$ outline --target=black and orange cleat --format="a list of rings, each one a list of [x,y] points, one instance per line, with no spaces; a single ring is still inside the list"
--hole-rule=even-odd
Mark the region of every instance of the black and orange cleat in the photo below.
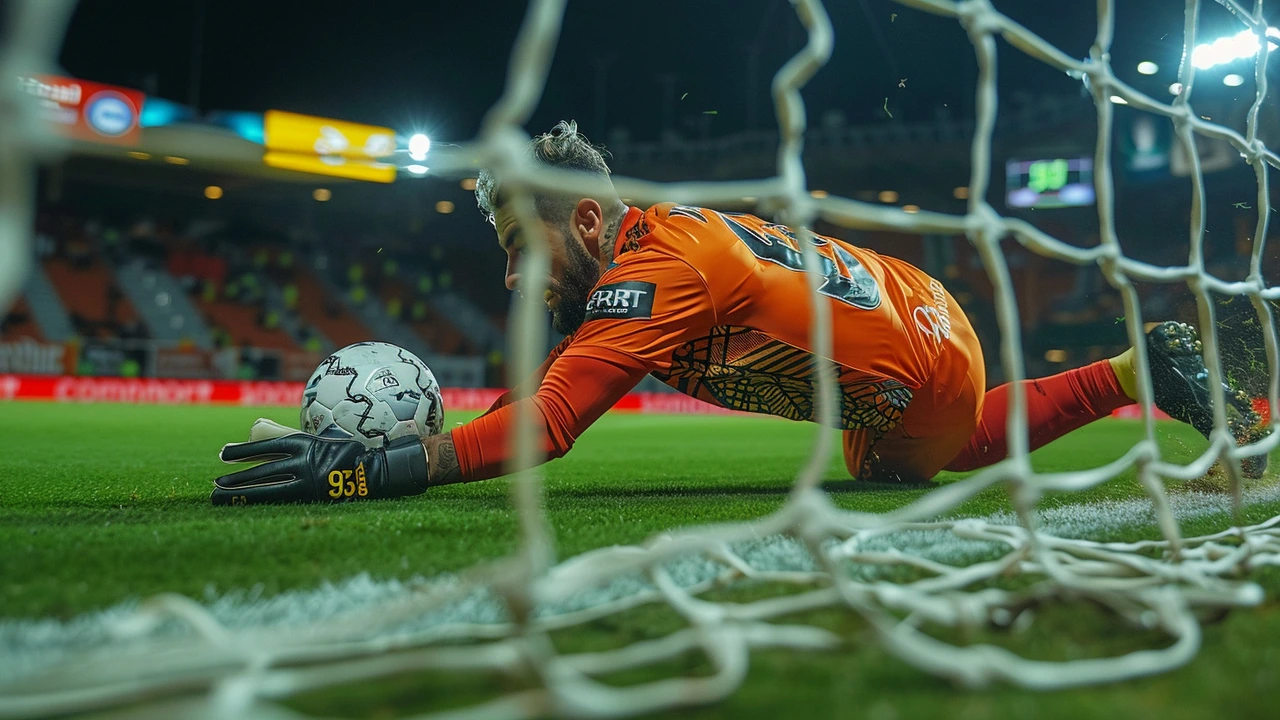
[[[1147,333],[1147,346],[1156,406],[1173,418],[1189,424],[1207,438],[1214,428],[1213,411],[1208,372],[1201,355],[1201,344],[1196,330],[1187,324],[1169,321],[1160,324]],[[1270,430],[1264,425],[1255,411],[1248,394],[1228,381],[1223,383],[1228,428],[1239,445],[1250,444],[1269,434]],[[1241,465],[1244,477],[1261,478],[1267,466],[1267,455],[1261,454],[1242,458]]]

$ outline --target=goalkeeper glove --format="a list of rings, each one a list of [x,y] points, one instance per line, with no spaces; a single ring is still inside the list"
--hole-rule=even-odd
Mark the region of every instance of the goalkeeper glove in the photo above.
[[[299,429],[286,426],[266,418],[258,418],[251,427],[249,437],[250,442],[273,438],[281,437],[287,435],[301,432]]]
[[[227,463],[260,462],[253,467],[217,478],[211,498],[213,505],[242,505],[266,503],[329,502],[392,498],[421,494],[429,487],[426,450],[418,437],[400,438],[379,449],[369,449],[356,440],[323,438],[260,420],[251,432],[251,442],[227,444],[220,452],[220,459]]]

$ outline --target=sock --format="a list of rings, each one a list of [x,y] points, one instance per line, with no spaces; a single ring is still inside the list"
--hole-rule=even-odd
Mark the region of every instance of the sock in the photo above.
[[[1119,371],[1114,369],[1113,360],[1103,360],[1046,378],[1023,381],[1026,395],[1030,449],[1034,450],[1097,419],[1108,416],[1114,410],[1134,402],[1122,386]],[[966,471],[988,466],[1008,457],[1007,420],[1009,383],[986,392],[981,418],[977,428],[963,451],[944,468],[953,471]]]
[[[1135,401],[1137,397],[1137,376],[1134,364],[1136,355],[1133,348],[1129,348],[1124,353],[1109,360],[1118,382],[1126,396]]]

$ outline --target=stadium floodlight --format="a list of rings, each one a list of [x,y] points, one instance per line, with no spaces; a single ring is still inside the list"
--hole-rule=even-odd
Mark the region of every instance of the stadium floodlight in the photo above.
[[[1211,43],[1196,45],[1191,56],[1194,67],[1202,70],[1256,56],[1260,50],[1260,42],[1252,30],[1244,30],[1234,35],[1221,37]],[[1265,34],[1280,41],[1280,29],[1271,26]],[[1270,49],[1274,50],[1280,46],[1277,42],[1268,42]]]
[[[1138,73],[1145,75],[1155,75],[1159,70],[1159,66],[1155,63],[1151,61],[1142,61],[1137,66]]]
[[[408,143],[410,157],[414,160],[421,162],[425,159],[430,147],[430,140],[426,134],[418,133],[411,136]]]
[[[1244,78],[1240,74],[1232,73],[1225,76],[1223,80],[1224,85],[1231,87],[1238,87],[1244,83]]]
[[[420,164],[407,165],[406,170],[415,175],[425,175],[429,169],[428,167]]]

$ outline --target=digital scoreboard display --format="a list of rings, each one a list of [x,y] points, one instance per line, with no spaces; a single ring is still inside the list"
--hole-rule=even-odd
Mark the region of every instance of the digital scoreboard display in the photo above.
[[[1030,160],[1009,160],[1006,165],[1007,181],[1006,204],[1012,208],[1024,208],[1041,209],[1092,205],[1096,199],[1093,184],[1093,159],[1088,157],[1054,158]]]

